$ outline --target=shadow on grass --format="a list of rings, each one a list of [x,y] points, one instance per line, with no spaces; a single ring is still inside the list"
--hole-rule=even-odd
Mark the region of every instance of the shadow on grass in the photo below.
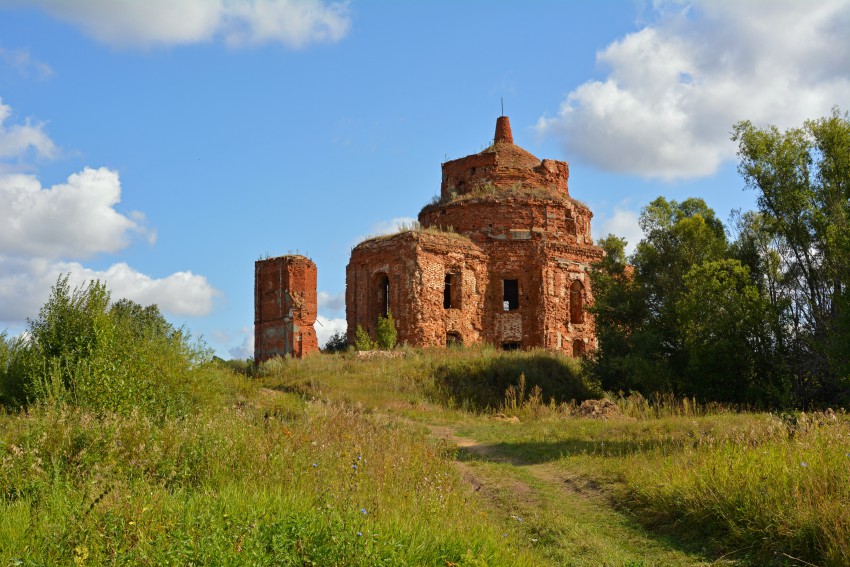
[[[454,358],[446,360],[434,368],[434,382],[438,396],[445,402],[452,400],[458,405],[472,411],[479,411],[500,407],[504,404],[506,390],[511,386],[517,387],[522,374],[525,378],[525,394],[529,395],[535,386],[540,388],[542,401],[548,403],[551,399],[557,403],[575,400],[579,402],[602,395],[599,387],[585,379],[581,371],[580,361],[548,351],[534,350],[521,352],[501,353],[496,355]]]
[[[591,441],[576,439],[568,439],[552,442],[507,442],[484,444],[461,448],[458,453],[458,461],[477,461],[507,463],[518,466],[539,464],[556,461],[564,457],[587,455],[608,458],[621,458],[628,455],[662,448],[671,452],[678,452],[682,447],[669,441]]]

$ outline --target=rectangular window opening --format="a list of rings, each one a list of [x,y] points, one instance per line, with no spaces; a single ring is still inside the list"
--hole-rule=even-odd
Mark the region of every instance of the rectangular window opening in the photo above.
[[[460,294],[460,278],[458,274],[448,273],[445,275],[444,286],[444,309],[458,309],[461,307]]]
[[[506,351],[510,351],[519,350],[520,348],[520,343],[518,342],[508,342],[502,344],[502,349]]]
[[[505,311],[510,311],[518,309],[519,305],[519,300],[518,279],[505,279],[503,282],[503,306]]]

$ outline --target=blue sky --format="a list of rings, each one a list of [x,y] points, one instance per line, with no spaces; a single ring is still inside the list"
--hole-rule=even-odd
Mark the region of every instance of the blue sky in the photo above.
[[[253,262],[262,256],[301,252],[319,265],[320,340],[344,326],[344,273],[350,250],[359,240],[410,219],[439,191],[440,162],[479,151],[490,142],[502,97],[518,143],[536,155],[570,162],[570,194],[592,206],[596,238],[611,232],[637,242],[639,209],[659,195],[678,200],[700,195],[725,219],[732,209],[753,209],[755,200],[736,173],[732,125],[740,119],[786,128],[850,105],[850,3],[842,0],[786,1],[427,2],[271,0],[30,0],[0,0],[0,328],[18,334],[38,312],[58,274],[69,273],[76,284],[94,277],[106,281],[114,295],[159,305],[174,324],[185,324],[225,358],[250,356],[253,345]]]

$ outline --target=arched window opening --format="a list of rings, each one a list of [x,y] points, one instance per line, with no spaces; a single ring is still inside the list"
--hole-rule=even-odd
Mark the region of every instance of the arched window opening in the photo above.
[[[570,285],[570,308],[569,319],[571,324],[579,324],[584,322],[584,292],[583,285],[577,280]]]
[[[506,342],[502,344],[502,349],[506,351],[510,351],[519,350],[521,346],[522,345],[518,342]]]
[[[584,356],[585,352],[585,342],[581,339],[574,339],[572,347],[574,357],[580,357]]]
[[[460,334],[456,332],[448,332],[446,335],[446,346],[450,347],[453,346],[460,346],[464,343]]]

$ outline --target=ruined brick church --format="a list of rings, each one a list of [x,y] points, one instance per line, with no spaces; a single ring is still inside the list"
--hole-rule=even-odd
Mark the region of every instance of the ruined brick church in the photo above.
[[[597,346],[593,322],[584,307],[593,300],[589,266],[603,257],[603,251],[593,244],[590,233],[591,210],[570,196],[568,188],[569,168],[567,162],[538,158],[514,144],[509,119],[502,115],[497,121],[493,144],[482,152],[443,163],[440,197],[419,211],[419,227],[365,240],[354,248],[346,271],[346,313],[349,344],[353,344],[358,325],[375,338],[378,318],[392,313],[397,325],[398,342],[418,347],[489,343],[506,349],[545,348],[579,356]],[[313,324],[316,320],[316,265],[304,256],[284,256],[255,262],[255,361],[260,362],[276,356],[304,356],[319,349]]]
[[[590,265],[603,257],[603,251],[592,242],[590,231],[591,210],[570,196],[568,188],[569,168],[567,162],[538,158],[514,144],[508,117],[498,117],[493,144],[482,152],[443,163],[440,196],[418,213],[420,227],[366,240],[353,249],[346,273],[346,312],[349,342],[353,344],[356,328],[361,325],[374,339],[378,317],[391,312],[397,323],[398,342],[420,347],[487,342],[508,349],[542,347],[578,356],[597,346],[593,322],[584,307],[592,300]]]

